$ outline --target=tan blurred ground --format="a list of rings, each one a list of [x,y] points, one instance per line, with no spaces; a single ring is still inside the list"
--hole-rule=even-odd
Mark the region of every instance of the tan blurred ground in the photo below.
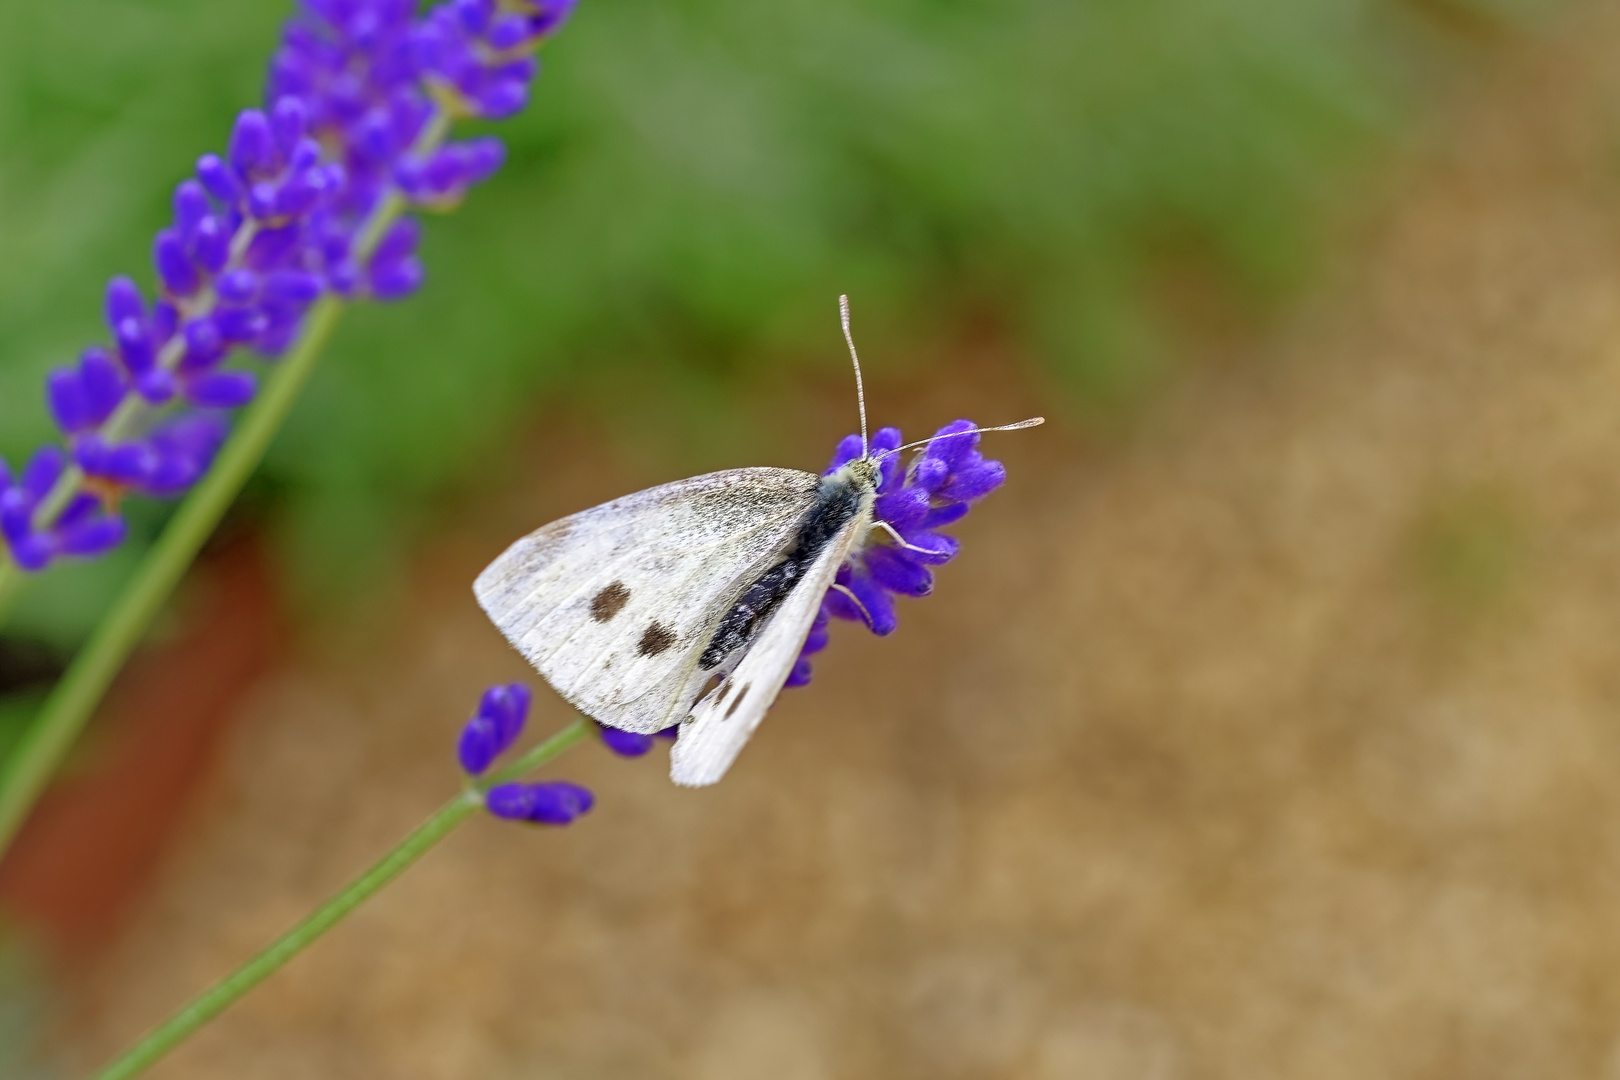
[[[1059,429],[995,441],[1014,479],[961,529],[966,551],[886,641],[842,626],[810,689],[787,693],[726,783],[698,794],[669,787],[661,764],[579,751],[554,771],[595,787],[600,807],[573,830],[541,833],[479,821],[153,1074],[159,1078],[262,1078],[1109,1078],[1620,1077],[1620,76],[1620,15],[1608,8],[1510,56],[1396,186],[1388,213],[1303,315],[1243,364],[1191,375],[1128,447],[1088,451]],[[71,1058],[98,1059],[303,913],[454,789],[448,746],[479,687],[524,672],[474,607],[465,585],[482,562],[524,527],[669,475],[660,468],[580,464],[568,478],[534,477],[421,560],[409,601],[369,639],[316,650],[266,683],[238,723],[228,757],[121,947],[90,982]],[[915,428],[965,412],[998,420],[1028,401],[911,400],[902,413]],[[842,427],[810,437],[797,419],[760,462],[811,465]],[[568,712],[542,692],[537,730],[566,723]],[[874,389],[879,411],[905,387]]]

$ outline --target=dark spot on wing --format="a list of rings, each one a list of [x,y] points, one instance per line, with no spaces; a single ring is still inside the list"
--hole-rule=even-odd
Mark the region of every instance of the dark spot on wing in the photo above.
[[[742,702],[751,686],[745,684],[739,691],[739,693],[725,713],[725,719],[730,719]]]
[[[641,656],[655,656],[665,651],[675,643],[676,637],[674,632],[658,623],[654,622],[647,627],[638,644],[638,651]]]
[[[603,589],[592,599],[590,607],[591,617],[596,621],[603,623],[610,621],[623,608],[630,598],[630,592],[621,581],[616,581]]]
[[[725,698],[730,689],[731,683],[722,681],[715,698],[715,705],[718,706]]]

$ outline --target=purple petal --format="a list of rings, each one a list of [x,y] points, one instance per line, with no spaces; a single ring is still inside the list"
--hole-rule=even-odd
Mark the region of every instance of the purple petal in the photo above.
[[[215,287],[222,301],[232,304],[248,304],[257,297],[261,286],[260,276],[252,271],[244,269],[236,269],[222,276]]]
[[[1006,475],[1004,466],[999,461],[985,461],[953,475],[939,491],[940,496],[948,499],[966,501],[982,498],[1004,482]]]
[[[611,751],[622,756],[633,757],[644,755],[651,750],[654,744],[654,736],[629,732],[604,726],[597,725],[603,742]]]
[[[806,685],[811,681],[812,673],[812,665],[810,660],[801,656],[796,662],[784,684],[784,688],[791,688]]]
[[[265,282],[265,296],[268,301],[283,303],[309,304],[318,298],[323,290],[320,276],[304,272],[287,270],[270,273]]]
[[[231,238],[229,229],[218,217],[211,215],[198,224],[192,237],[192,252],[198,263],[211,274],[218,274],[228,262]]]
[[[383,263],[396,261],[412,255],[416,252],[420,238],[420,227],[412,218],[404,218],[392,225],[378,245],[371,258],[374,263]]]
[[[307,121],[307,111],[302,101],[292,96],[282,96],[276,100],[270,118],[270,125],[276,145],[284,156],[291,157],[295,149],[304,138]]]
[[[135,390],[151,404],[160,405],[172,400],[176,392],[176,382],[171,372],[161,368],[151,368],[135,380]]]
[[[81,354],[79,367],[80,383],[90,424],[99,425],[109,417],[124,397],[128,389],[117,363],[107,351],[99,347],[89,347]]]
[[[247,177],[274,171],[276,167],[276,150],[269,120],[261,110],[249,109],[239,115],[229,140],[228,158],[238,176]]]
[[[927,490],[916,487],[902,487],[878,496],[874,505],[875,516],[898,529],[905,529],[917,526],[925,519],[930,509],[930,496]]]
[[[950,467],[946,462],[938,458],[929,456],[926,453],[916,461],[911,473],[909,484],[929,492],[933,492],[946,482],[950,474]]]
[[[888,591],[919,598],[932,592],[933,580],[931,572],[924,566],[908,558],[905,550],[891,547],[872,547],[864,553],[863,560],[869,573],[876,582]]]
[[[902,531],[901,536],[910,547],[905,550],[906,557],[912,561],[921,564],[942,564],[954,558],[959,552],[959,542],[954,537],[930,532],[923,529]]]
[[[459,737],[457,750],[459,763],[467,775],[478,776],[485,772],[504,748],[500,743],[496,723],[481,712],[476,714],[465,724]]]
[[[60,531],[58,537],[61,553],[83,557],[94,557],[105,553],[120,544],[127,533],[124,521],[117,516],[107,515],[93,518]]]
[[[971,507],[967,502],[949,504],[931,509],[922,524],[922,528],[931,529],[951,524],[965,516]]]
[[[212,207],[204,186],[194,179],[187,179],[177,186],[173,199],[173,208],[175,223],[185,237],[190,238],[204,219],[210,214]]]
[[[168,228],[160,231],[155,238],[153,249],[153,261],[164,289],[172,296],[186,297],[195,293],[201,284],[201,278],[186,251],[179,230]]]
[[[138,288],[129,277],[119,276],[109,280],[105,295],[105,315],[108,326],[115,329],[125,322],[131,320],[138,324],[145,319],[145,305]]]
[[[214,316],[214,322],[222,338],[228,342],[238,344],[251,342],[267,329],[267,317],[258,308],[247,308],[227,308],[218,310]]]
[[[871,577],[865,574],[856,573],[852,575],[848,586],[865,609],[868,628],[877,636],[887,636],[897,628],[897,615],[891,595]]]
[[[380,300],[393,300],[403,298],[419,288],[424,278],[423,267],[413,256],[398,261],[373,265],[369,277],[371,294]]]
[[[29,572],[37,572],[47,567],[54,554],[53,545],[49,538],[38,534],[34,534],[9,542],[12,559],[20,569]]]
[[[186,324],[183,333],[186,343],[186,352],[181,364],[182,368],[189,371],[201,370],[213,365],[224,356],[227,346],[212,318],[202,317]]]
[[[196,174],[203,187],[216,199],[228,205],[234,205],[241,199],[241,187],[236,177],[222,159],[213,154],[207,154],[199,158],[196,167]]]
[[[970,435],[963,434],[977,426],[972,420],[958,419],[938,429],[925,450],[925,456],[944,462],[951,472],[965,464],[968,456],[978,445],[980,437],[976,432]]]
[[[52,489],[61,475],[67,463],[67,457],[63,450],[56,446],[48,445],[35,452],[22,474],[20,483],[23,490],[35,501],[44,498]]]
[[[46,395],[48,407],[57,425],[64,433],[71,434],[90,426],[90,410],[79,372],[68,368],[58,368],[49,373],[46,380]]]
[[[856,433],[843,438],[838,445],[828,467],[823,475],[830,475],[850,462],[861,456],[862,452],[861,437]]]
[[[227,372],[213,372],[192,380],[187,384],[185,392],[187,399],[199,406],[228,409],[241,407],[251,401],[256,391],[257,383],[255,376],[248,372],[231,371]]]
[[[523,820],[542,824],[565,825],[589,810],[594,802],[594,797],[588,789],[562,780],[538,784],[509,783],[496,786],[486,793],[486,806],[494,816],[510,820]]]

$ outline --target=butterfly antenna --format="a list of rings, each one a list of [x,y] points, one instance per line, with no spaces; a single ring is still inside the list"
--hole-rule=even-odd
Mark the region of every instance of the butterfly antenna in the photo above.
[[[900,453],[906,450],[925,445],[938,440],[978,433],[1011,431],[1035,427],[1044,423],[1044,417],[1034,417],[1015,423],[992,427],[978,427],[931,437],[903,445],[893,450],[886,451],[878,455],[879,459],[888,455]]]
[[[839,299],[842,329],[848,346],[854,369],[860,418],[863,457],[869,456],[866,412],[864,398],[864,390],[861,371],[850,328],[850,309],[848,295],[841,295]]]

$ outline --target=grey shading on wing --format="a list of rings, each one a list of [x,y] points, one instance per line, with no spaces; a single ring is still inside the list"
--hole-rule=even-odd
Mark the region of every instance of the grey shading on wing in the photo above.
[[[854,543],[871,527],[871,497],[867,494],[858,513],[851,517],[812,563],[810,569],[768,621],[734,669],[694,707],[680,728],[671,755],[671,779],[678,784],[695,787],[713,784],[725,774],[781,690],[796,661],[823,598]]]
[[[801,520],[814,508],[820,477],[794,469],[748,468],[714,473],[651,488],[553,522],[516,542],[480,574],[473,587],[478,601],[505,636],[571,704],[605,725],[646,734],[660,730],[680,720],[712,673],[700,671],[697,660],[735,598],[794,542]]]

